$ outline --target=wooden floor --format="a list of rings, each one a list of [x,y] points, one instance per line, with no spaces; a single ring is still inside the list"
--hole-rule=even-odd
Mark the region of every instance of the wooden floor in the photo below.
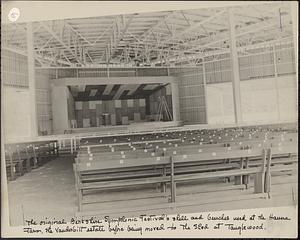
[[[171,206],[168,202],[167,197],[162,196],[158,190],[154,188],[140,189],[135,189],[124,191],[104,192],[99,200],[99,194],[96,200],[102,203],[85,207],[86,212],[90,214],[97,212],[100,217],[104,215],[116,216],[117,214],[127,216],[136,216],[142,214],[181,213],[239,209],[245,208],[268,207],[293,205],[298,202],[297,179],[295,176],[279,176],[272,178],[272,195],[270,199],[249,199],[248,196],[254,196],[252,187],[246,190],[237,189],[228,191],[226,188],[231,187],[233,183],[225,183],[221,180],[210,182],[204,182],[179,186],[176,206]],[[14,181],[8,182],[10,221],[10,225],[22,225],[25,219],[32,219],[41,220],[46,218],[63,218],[67,219],[75,216],[77,209],[74,179],[74,175],[72,167],[73,157],[60,157],[23,176]],[[124,210],[115,212],[114,210],[116,206]],[[129,201],[125,199],[129,197],[138,199]],[[157,197],[145,198],[149,196],[157,195]],[[288,181],[293,181],[293,183],[284,183]],[[119,199],[126,201],[115,201]],[[242,198],[247,195],[247,199]],[[112,204],[111,200],[115,200]]]

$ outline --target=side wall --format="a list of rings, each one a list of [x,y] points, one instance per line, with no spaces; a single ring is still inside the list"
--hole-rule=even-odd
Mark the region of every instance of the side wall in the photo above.
[[[52,126],[52,115],[51,98],[50,77],[50,71],[48,70],[36,70],[36,97],[37,111],[38,125],[39,135],[45,135],[52,134],[53,131]]]
[[[28,73],[27,56],[22,55],[2,48],[1,55],[1,76],[3,100],[2,105],[2,114],[4,114],[4,119],[5,138],[9,139],[21,137],[30,137],[31,135],[30,129],[28,129],[30,119],[29,117],[30,109],[28,87]],[[52,134],[52,123],[51,100],[51,92],[49,83],[50,75],[50,70],[36,70],[36,99],[37,109],[38,131],[39,135]]]
[[[176,76],[178,87],[178,97],[180,113],[180,120],[185,124],[206,124],[206,111],[205,88],[205,80],[204,80],[202,67],[201,66],[197,68],[176,69],[176,71],[171,71],[171,74],[174,74]]]
[[[260,123],[283,122],[290,122],[297,121],[297,95],[296,80],[295,76],[290,75],[274,78],[250,80],[241,82],[241,93],[242,113],[243,123]],[[227,83],[223,83],[207,85],[207,103],[209,124],[234,124],[233,96],[232,91],[232,82]]]

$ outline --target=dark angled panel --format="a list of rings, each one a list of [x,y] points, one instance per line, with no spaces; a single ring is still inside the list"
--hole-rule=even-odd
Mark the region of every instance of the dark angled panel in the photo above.
[[[149,94],[153,94],[160,90],[162,91],[158,94],[160,95],[162,94],[165,95],[166,94],[166,90],[165,86],[169,85],[167,84],[162,85],[158,86],[152,90],[151,89],[151,93]]]
[[[152,93],[152,90],[140,90],[139,92],[134,95],[135,100],[136,99],[139,99],[144,98],[148,96]]]
[[[128,96],[128,93],[131,91],[129,90],[124,90],[120,97],[118,98],[121,99],[130,99],[131,97],[132,96]]]
[[[111,101],[115,95],[118,91],[121,86],[122,85],[118,84],[116,86],[115,84],[111,91],[109,95]]]
[[[136,98],[134,99],[139,98],[136,96],[139,96],[139,93],[144,90],[142,89],[146,86],[148,85],[146,84],[141,84],[132,95],[132,98]]]
[[[96,95],[97,99],[97,100],[101,100],[101,98],[103,94],[103,92],[104,92],[107,85],[100,85],[97,87],[98,91]]]

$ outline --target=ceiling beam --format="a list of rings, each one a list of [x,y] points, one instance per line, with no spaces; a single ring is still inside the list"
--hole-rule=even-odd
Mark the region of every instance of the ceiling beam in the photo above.
[[[72,31],[87,43],[88,43],[89,46],[93,46],[93,44],[89,41],[78,31],[69,23],[66,21],[65,22],[66,26],[70,28],[71,30]]]
[[[182,31],[180,33],[176,34],[170,38],[166,39],[162,42],[160,43],[163,45],[170,42],[170,41],[175,39],[175,37],[177,41],[178,40],[182,39],[183,36],[187,33],[195,29],[196,28],[198,28],[206,23],[207,23],[221,15],[226,12],[226,10],[222,10],[218,12],[217,12],[211,16],[205,19],[204,20],[197,23],[193,24],[187,28],[186,28]]]
[[[72,50],[73,49],[69,49],[71,48],[67,46],[56,34],[56,33],[53,32],[51,28],[44,23],[42,22],[39,23],[43,26],[41,27],[43,27],[59,42],[62,44],[65,49],[69,51],[76,60],[78,63],[83,64],[81,60],[78,57]]]
[[[107,60],[110,61],[112,57],[113,57],[120,42],[124,36],[126,34],[129,27],[134,18],[135,14],[131,15],[124,27],[120,33],[118,37],[115,41],[114,47],[112,49],[112,53],[111,51],[110,58]]]
[[[144,40],[151,34],[151,30],[152,31],[156,28],[162,24],[168,19],[173,16],[175,12],[173,11],[174,12],[170,12],[166,15],[162,17],[163,18],[159,20],[153,25],[144,32],[138,39],[138,41],[143,42],[143,40]]]

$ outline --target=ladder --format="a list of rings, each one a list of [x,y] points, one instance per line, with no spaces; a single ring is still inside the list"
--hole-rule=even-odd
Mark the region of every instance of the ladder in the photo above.
[[[157,112],[156,121],[161,121],[161,120],[163,117],[163,109],[166,114],[167,120],[172,121],[173,119],[172,115],[168,106],[167,102],[165,98],[165,96],[161,96],[163,97],[158,97],[159,101],[158,111]]]

